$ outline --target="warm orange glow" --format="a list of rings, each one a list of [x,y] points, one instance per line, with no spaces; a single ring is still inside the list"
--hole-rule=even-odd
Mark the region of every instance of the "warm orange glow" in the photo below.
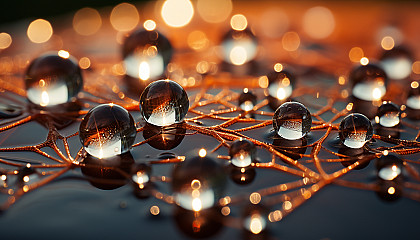
[[[23,180],[25,183],[29,182],[30,179],[29,176],[25,176],[24,175]]]
[[[27,35],[30,40],[31,41],[35,43],[43,43],[48,41],[51,37],[53,33],[53,30],[51,24],[47,21],[43,19],[39,19],[32,21],[28,27],[27,31]]]
[[[201,149],[200,149],[198,153],[200,157],[205,157],[207,155],[207,151],[203,148]]]
[[[159,207],[157,206],[152,206],[150,209],[150,213],[155,216],[158,215],[159,215],[160,211]]]
[[[383,94],[382,93],[380,88],[374,88],[372,92],[373,101],[374,100],[380,100]]]
[[[230,0],[198,0],[197,3],[197,9],[199,14],[202,18],[205,21],[211,23],[218,23],[222,22],[227,19],[227,17],[231,14],[232,8],[232,1]]]
[[[44,107],[48,105],[50,101],[48,93],[46,91],[42,91],[41,95],[41,99],[40,106],[43,106]]]
[[[287,51],[295,51],[299,48],[300,44],[300,39],[299,35],[295,32],[288,32],[284,34],[282,38],[282,44],[283,48]]]
[[[276,222],[281,220],[283,216],[282,215],[281,211],[280,210],[276,210],[272,212],[271,212],[268,217],[269,221],[272,222]]]
[[[64,50],[59,50],[58,52],[58,56],[62,57],[60,58],[68,59],[70,56],[69,52]]]
[[[419,87],[419,83],[416,81],[412,81],[414,82],[411,82],[410,86],[411,84],[411,88],[415,88],[414,89]]]
[[[394,187],[389,187],[388,189],[388,193],[392,195],[393,193],[394,195],[396,191]]]
[[[197,212],[202,210],[202,203],[200,198],[194,198],[192,201],[192,210]]]
[[[156,22],[152,20],[146,20],[143,25],[144,28],[148,31],[152,31],[156,29]]]
[[[199,180],[195,179],[191,182],[191,188],[195,190],[198,189],[202,188],[201,187],[201,182]]]
[[[344,76],[340,76],[338,79],[338,81],[340,85],[344,85],[346,81],[346,80]]]
[[[258,83],[261,88],[267,88],[269,84],[269,80],[268,80],[267,76],[262,76],[258,79]]]
[[[139,14],[136,7],[134,5],[127,3],[121,3],[114,7],[111,13],[110,17],[110,21],[114,29],[118,31],[122,31],[124,32],[133,30],[137,25],[139,21]]]
[[[226,206],[222,208],[221,211],[222,215],[227,216],[229,215],[231,211],[229,207]]]
[[[148,80],[150,77],[150,67],[148,62],[146,61],[142,61],[139,65],[139,78],[142,80]]]
[[[87,57],[82,57],[79,61],[79,65],[81,69],[87,69],[91,66],[91,62],[89,58]]]
[[[366,57],[364,57],[360,59],[360,64],[365,66],[365,65],[369,64],[369,59]]]
[[[245,16],[241,14],[237,14],[233,16],[232,17],[230,22],[232,29],[239,31],[241,31],[247,28],[248,23],[247,20]]]
[[[263,225],[261,217],[259,214],[255,214],[251,216],[250,226],[250,231],[254,234],[259,234],[263,229]]]
[[[349,52],[349,57],[350,61],[355,63],[360,61],[361,58],[363,58],[364,54],[363,50],[359,47],[353,47]]]
[[[229,56],[232,63],[232,64],[236,65],[240,65],[244,64],[247,60],[247,53],[245,48],[241,46],[235,46],[231,51]]]
[[[249,198],[249,199],[252,204],[256,204],[260,203],[261,199],[261,195],[259,193],[255,192],[251,194]]]
[[[102,20],[100,15],[98,11],[92,8],[87,7],[81,9],[76,12],[73,18],[73,28],[78,34],[87,36],[95,34],[100,28],[102,24]]]
[[[173,27],[182,27],[188,24],[191,20],[194,14],[194,10],[191,1],[187,0],[166,0],[163,4],[161,12],[161,15],[164,21],[168,26]]]
[[[11,44],[12,42],[12,37],[7,33],[3,32],[1,33],[0,34],[0,49],[4,49],[8,48]]]
[[[420,61],[415,61],[412,65],[412,69],[413,73],[418,74],[420,74]]]
[[[390,36],[385,36],[381,41],[381,45],[384,50],[392,50],[390,49],[394,48],[395,44],[394,39]]]
[[[277,72],[281,72],[283,69],[283,65],[280,63],[276,63],[274,66],[274,70]]]
[[[353,103],[350,103],[346,106],[346,110],[351,111],[353,107]]]
[[[311,37],[317,39],[323,39],[329,36],[334,31],[335,25],[335,21],[334,17],[332,13],[328,8],[318,6],[310,9],[305,12],[303,19],[303,28],[306,33]]]
[[[292,203],[289,201],[285,201],[283,204],[283,209],[287,211],[291,209],[292,207]]]
[[[209,41],[205,33],[201,31],[194,31],[189,34],[187,39],[188,45],[191,48],[195,50],[201,50],[207,48],[209,44]]]

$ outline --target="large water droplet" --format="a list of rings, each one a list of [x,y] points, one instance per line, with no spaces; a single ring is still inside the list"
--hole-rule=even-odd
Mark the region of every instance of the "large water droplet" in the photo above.
[[[246,139],[240,139],[242,140],[237,140],[233,142],[229,149],[229,155],[231,159],[231,163],[235,166],[240,168],[247,167],[254,161],[255,161],[256,155],[256,148],[254,144],[250,141]]]
[[[126,38],[123,46],[122,53],[126,70],[126,74],[134,78],[139,78],[142,80],[153,80],[162,77],[172,57],[173,51],[172,47],[168,39],[161,33],[155,30],[147,31],[148,30],[139,29]]]
[[[400,122],[400,110],[399,106],[394,103],[387,101],[388,102],[383,102],[383,104],[378,108],[378,112],[376,118],[375,116],[375,121],[384,127],[393,127],[397,126]]]
[[[225,34],[222,40],[222,56],[225,62],[235,65],[242,65],[252,60],[256,57],[258,44],[257,40],[253,33],[247,28],[243,30],[235,30],[231,29],[230,31]]]
[[[177,165],[172,174],[172,188],[175,200],[178,205],[185,209],[198,212],[199,211],[213,207],[223,195],[226,183],[226,176],[223,167],[210,157],[207,155],[200,154],[202,156],[191,157]]]
[[[307,108],[303,104],[296,102],[286,102],[281,105],[275,112],[273,119],[273,126],[278,135],[286,139],[292,140],[299,139],[305,136],[309,132],[311,128],[312,120],[311,115]]]
[[[136,135],[136,129],[134,120],[130,113],[121,106],[113,104],[102,104],[91,109],[86,115],[80,125],[79,134],[80,140],[86,151],[93,156],[99,158],[107,158],[128,152],[134,142]]]
[[[399,80],[407,78],[411,74],[413,61],[412,55],[409,50],[408,50],[403,47],[399,46],[393,48],[390,50],[384,52],[380,59],[381,65],[389,78]]]
[[[365,116],[361,114],[357,113],[352,113],[347,116],[341,121],[339,129],[339,136],[341,140],[344,145],[350,148],[359,148],[363,147],[365,143],[372,139],[373,133],[373,128],[371,123],[369,119]]]
[[[67,54],[60,54],[61,50],[59,53],[48,53],[41,56],[32,61],[26,72],[25,80],[25,84],[27,92],[27,97],[30,102],[43,107],[61,104],[71,101],[78,93],[82,89],[83,81],[80,69],[76,60],[65,52]]]
[[[176,82],[169,80],[160,80],[150,83],[143,92],[140,98],[141,112],[145,121],[153,125],[160,126],[166,126],[182,122],[189,109],[189,101],[188,96],[184,89]]]
[[[366,65],[362,65],[352,70],[349,78],[352,83],[353,87],[352,92],[353,96],[359,99],[367,101],[379,100],[385,95],[386,91],[386,87],[388,79],[385,71],[376,65],[372,64],[368,64]]]

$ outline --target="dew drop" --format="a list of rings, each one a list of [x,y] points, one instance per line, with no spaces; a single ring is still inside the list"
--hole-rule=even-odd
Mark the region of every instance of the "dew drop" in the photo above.
[[[306,107],[302,104],[297,102],[286,102],[281,105],[275,112],[273,118],[273,126],[276,132],[279,136],[289,140],[294,140],[299,139],[305,136],[309,132],[311,128],[312,120],[310,113]]]

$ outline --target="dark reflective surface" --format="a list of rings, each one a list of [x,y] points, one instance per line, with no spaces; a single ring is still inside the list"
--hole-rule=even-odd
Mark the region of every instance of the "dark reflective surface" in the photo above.
[[[185,136],[186,129],[182,127],[182,124],[174,124],[169,126],[163,127],[155,126],[151,124],[146,123],[143,130],[143,136],[147,141],[148,144],[154,148],[160,150],[168,150],[172,149],[176,147],[181,143]]]

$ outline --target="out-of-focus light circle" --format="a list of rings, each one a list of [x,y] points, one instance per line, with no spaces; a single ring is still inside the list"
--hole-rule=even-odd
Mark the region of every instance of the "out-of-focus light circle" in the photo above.
[[[363,50],[359,47],[353,47],[349,52],[349,57],[350,61],[355,63],[359,62],[362,57],[363,59],[364,54]]]
[[[308,9],[305,13],[303,19],[303,27],[305,32],[311,37],[317,39],[323,39],[327,37],[334,31],[335,25],[335,21],[334,17],[332,13],[328,8],[318,6]]]
[[[156,22],[152,20],[146,20],[143,25],[144,28],[148,31],[152,31],[156,29]]]
[[[397,27],[391,26],[385,26],[378,31],[377,36],[376,36],[379,43],[382,43],[382,40],[386,37],[390,37],[392,38],[394,42],[394,46],[398,46],[399,45],[403,42],[404,38],[403,34]]]
[[[271,38],[279,38],[286,32],[289,27],[289,19],[287,15],[280,9],[276,8],[272,9],[270,9],[263,13],[260,18],[260,29],[262,30],[263,34]]]
[[[420,61],[415,61],[412,65],[412,69],[413,73],[418,74],[420,74]]]
[[[360,59],[360,64],[366,66],[368,63],[369,65],[369,59],[366,57],[364,57]]]
[[[230,0],[198,0],[197,3],[197,10],[199,14],[206,22],[213,23],[217,23],[222,22],[227,19],[227,17],[231,14],[232,8],[232,1]]]
[[[390,49],[394,48],[395,44],[394,39],[390,36],[385,36],[383,39],[382,37],[381,46],[384,50],[392,50]]]
[[[81,59],[80,57],[79,64],[80,68],[83,69],[87,69],[91,66],[91,62],[89,58],[87,57],[82,57]]]
[[[283,35],[282,42],[283,48],[287,51],[295,51],[299,48],[300,44],[300,39],[299,35],[295,32],[288,32]]]
[[[51,25],[47,20],[42,19],[39,19],[32,21],[28,27],[27,31],[27,35],[30,40],[31,41],[35,43],[43,43],[49,40],[51,37],[53,33],[53,29]]]
[[[168,26],[175,27],[182,27],[188,24],[191,20],[194,14],[194,10],[191,1],[187,0],[166,0],[163,4],[161,12],[161,15],[164,21]]]
[[[240,14],[235,14],[237,15],[232,16],[231,21],[230,21],[232,29],[239,31],[241,31],[247,28],[248,23],[246,17],[244,15]]]
[[[59,50],[58,52],[58,56],[62,57],[60,58],[68,59],[70,57],[70,53],[67,51],[63,50]]]
[[[205,49],[209,45],[209,41],[205,33],[201,31],[192,31],[188,36],[187,40],[189,47],[193,49],[198,51],[199,50]]]
[[[114,29],[118,31],[130,31],[134,29],[137,25],[139,21],[139,14],[136,7],[134,5],[127,3],[121,3],[114,7],[111,13],[110,17],[110,21]]]
[[[0,34],[0,49],[4,49],[8,48],[11,44],[12,42],[12,37],[7,33],[3,32],[1,33]]]
[[[98,11],[92,8],[90,8],[86,7],[81,9],[76,12],[73,18],[73,27],[76,32],[81,35],[87,36],[95,34],[100,28],[102,24],[101,16],[100,15]]]

